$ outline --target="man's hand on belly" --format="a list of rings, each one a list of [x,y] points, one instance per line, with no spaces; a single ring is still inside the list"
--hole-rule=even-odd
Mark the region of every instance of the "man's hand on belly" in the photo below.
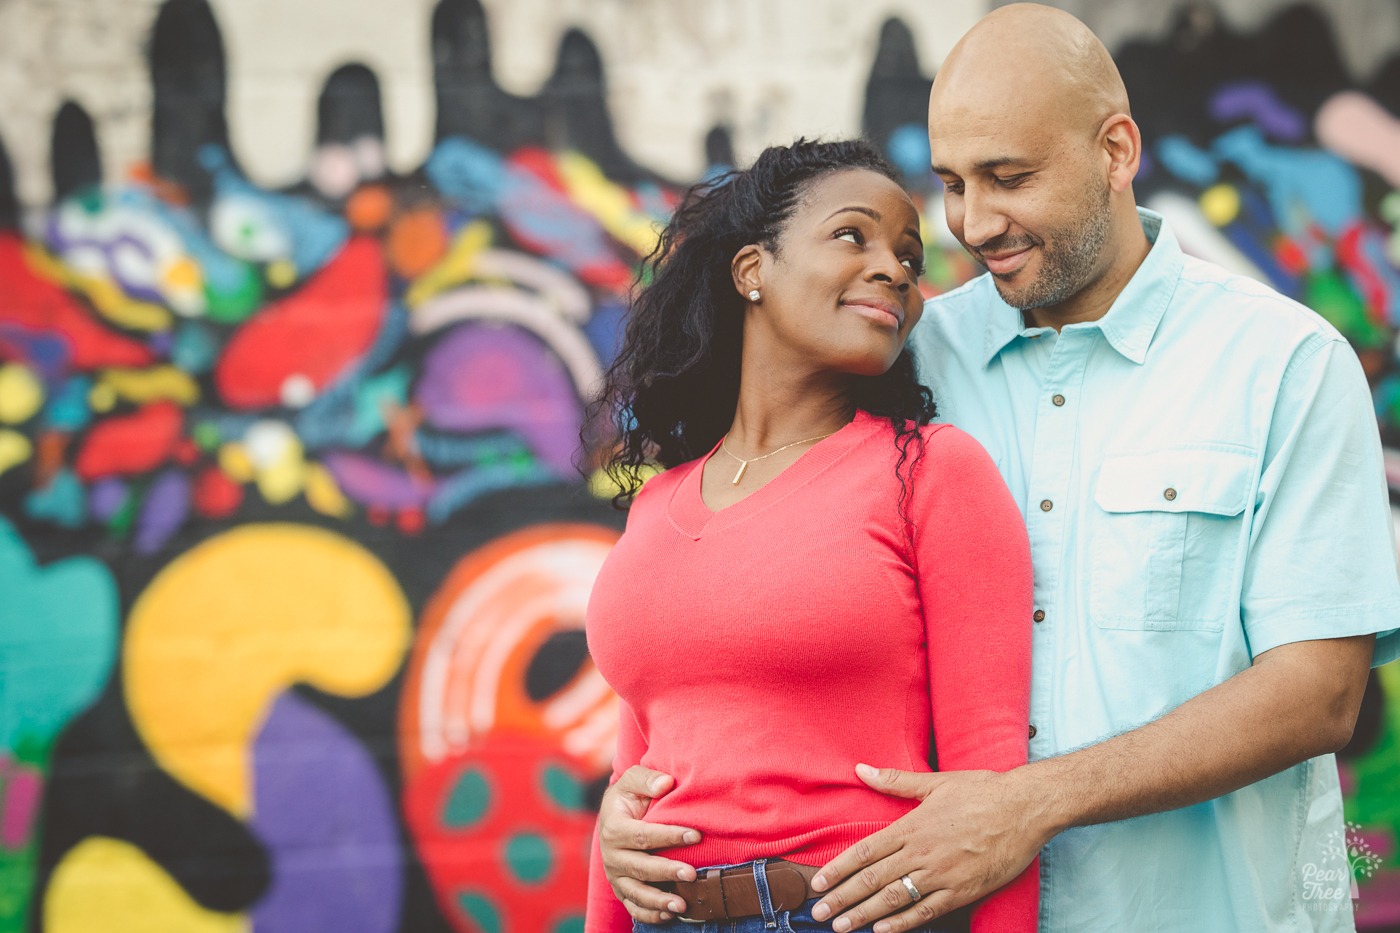
[[[628,769],[603,795],[599,819],[599,839],[605,874],[612,889],[634,919],[647,923],[660,923],[687,909],[683,899],[643,883],[649,881],[695,880],[696,874],[690,865],[648,854],[649,850],[696,844],[701,835],[693,829],[648,823],[643,819],[652,801],[669,791],[675,783],[670,776],[635,765]]]
[[[832,928],[838,933],[867,926],[884,916],[874,933],[898,933],[931,921],[1007,885],[1032,862],[1051,835],[1028,822],[1029,807],[1008,774],[989,771],[918,773],[861,766],[856,771],[869,786],[883,793],[921,801],[916,808],[886,828],[865,838],[825,865],[813,883],[817,890],[830,889],[813,911],[816,920],[836,917]],[[922,896],[914,902],[900,879],[908,875]]]

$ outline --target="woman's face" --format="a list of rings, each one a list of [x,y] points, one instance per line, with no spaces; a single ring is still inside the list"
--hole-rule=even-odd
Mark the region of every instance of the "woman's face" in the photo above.
[[[916,283],[924,261],[918,214],[905,191],[883,175],[860,168],[829,173],[810,184],[779,238],[776,255],[760,248],[752,271],[762,298],[749,309],[744,336],[746,352],[760,349],[776,365],[793,364],[814,370],[864,376],[880,375],[892,365],[921,314],[923,299]],[[736,276],[742,277],[743,263],[736,263]]]

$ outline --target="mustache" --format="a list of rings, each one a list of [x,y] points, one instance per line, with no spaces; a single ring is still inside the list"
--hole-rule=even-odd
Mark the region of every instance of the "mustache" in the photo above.
[[[985,265],[984,254],[988,252],[995,254],[1014,252],[1043,244],[1039,238],[1029,235],[1019,235],[1003,234],[975,246],[965,243],[965,248],[974,258]]]

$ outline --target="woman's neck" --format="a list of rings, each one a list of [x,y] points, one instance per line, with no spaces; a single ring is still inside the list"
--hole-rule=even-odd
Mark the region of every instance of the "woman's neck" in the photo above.
[[[746,455],[761,454],[780,446],[804,439],[832,434],[851,421],[855,412],[848,388],[843,385],[805,383],[797,381],[783,381],[770,376],[741,382],[738,405],[727,437],[729,446]]]

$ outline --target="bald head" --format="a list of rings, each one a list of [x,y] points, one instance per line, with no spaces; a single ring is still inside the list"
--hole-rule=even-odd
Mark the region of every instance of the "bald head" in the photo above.
[[[1096,129],[1112,114],[1129,112],[1127,93],[1114,61],[1098,38],[1079,19],[1061,10],[1035,3],[1018,3],[999,8],[980,20],[956,45],[936,75],[930,102],[931,128],[944,111],[1015,110],[1030,111],[1064,125]]]

